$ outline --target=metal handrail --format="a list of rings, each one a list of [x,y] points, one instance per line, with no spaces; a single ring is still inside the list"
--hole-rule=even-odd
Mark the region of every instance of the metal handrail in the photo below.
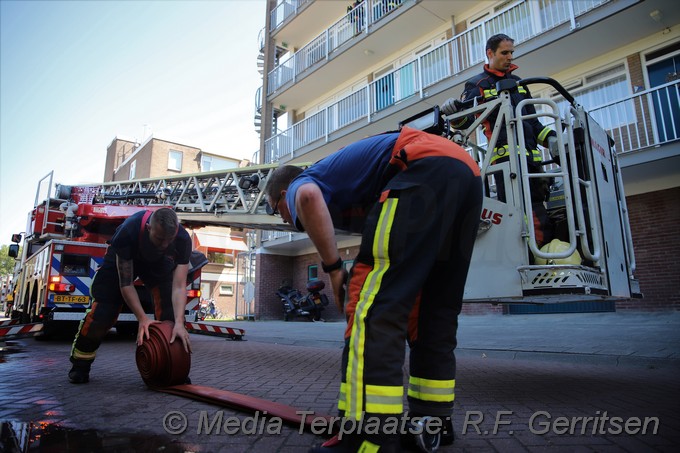
[[[455,76],[461,72],[482,62],[484,53],[483,44],[490,33],[509,30],[516,35],[515,43],[519,44],[529,39],[546,32],[566,22],[574,23],[574,18],[612,0],[593,0],[576,2],[576,7],[569,2],[555,2],[526,0],[507,8],[477,25],[455,36],[414,60],[375,80],[360,90],[366,92],[362,96],[369,100],[367,111],[354,109],[345,113],[341,112],[347,97],[329,106],[324,110],[337,110],[332,114],[345,119],[343,125],[363,120],[370,124],[372,114],[392,105],[400,99],[405,98],[401,94],[388,102],[374,102],[380,98],[377,92],[392,78],[412,76],[412,80],[404,80],[404,86],[413,87],[412,95],[417,95],[423,99],[428,98],[426,88],[447,78]],[[268,95],[295,78],[295,58],[283,62],[269,73],[269,90]],[[287,153],[273,152],[269,149],[273,147],[281,148],[281,142],[292,136],[290,130],[298,123],[265,141],[265,158],[275,155],[280,159],[300,148],[291,143],[285,147],[291,150]],[[328,122],[326,126],[326,131],[318,136],[326,137],[332,132],[343,126]],[[410,72],[402,70],[409,65],[415,65],[418,69]],[[544,23],[543,27],[535,27],[538,22]],[[328,52],[333,52],[333,48],[327,46]],[[327,36],[326,30],[319,36]],[[523,11],[524,16],[519,15],[518,11]],[[529,27],[532,31],[522,31]],[[373,19],[367,17],[367,22]],[[355,96],[356,92],[348,96]],[[366,1],[362,5],[370,3]]]

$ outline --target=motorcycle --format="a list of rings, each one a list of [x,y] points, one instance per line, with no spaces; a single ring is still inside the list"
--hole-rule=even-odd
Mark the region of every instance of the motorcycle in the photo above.
[[[211,318],[216,319],[218,313],[215,305],[214,300],[210,299],[201,301],[201,305],[196,315],[196,321],[203,321],[207,318]]]
[[[308,293],[304,295],[298,290],[284,283],[276,292],[282,303],[284,314],[284,321],[288,321],[295,317],[302,317],[307,318],[314,322],[326,322],[320,315],[329,302],[327,295],[320,293],[325,287],[324,281],[318,280],[312,280],[307,283],[306,288]]]

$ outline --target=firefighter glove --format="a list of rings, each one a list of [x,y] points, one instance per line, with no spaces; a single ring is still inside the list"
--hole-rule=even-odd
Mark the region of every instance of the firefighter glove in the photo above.
[[[559,155],[558,140],[556,136],[549,136],[547,139],[547,146],[550,154],[553,160],[559,164],[560,159]]]

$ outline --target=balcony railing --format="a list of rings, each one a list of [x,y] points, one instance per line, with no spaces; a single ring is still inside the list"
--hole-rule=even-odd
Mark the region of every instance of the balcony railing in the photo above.
[[[576,0],[572,1],[552,0],[526,0],[503,10],[410,62],[375,80],[362,89],[344,98],[265,141],[265,163],[271,163],[287,156],[294,156],[295,151],[318,140],[326,140],[329,134],[347,125],[361,121],[370,123],[372,115],[412,96],[427,97],[424,92],[426,88],[483,62],[486,39],[495,33],[504,32],[514,37],[516,45],[565,23],[570,23],[572,28],[577,27],[575,18],[612,0]],[[313,49],[324,48],[327,53],[329,48],[315,40],[269,74],[271,88],[273,73],[282,78],[285,72],[289,77],[286,82],[294,77],[295,71],[303,67],[295,64],[297,55],[310,55],[308,62],[317,62],[326,55]],[[377,5],[382,7],[387,1],[364,1],[366,14]],[[343,19],[349,21],[348,14],[321,35],[327,37]],[[390,11],[377,9],[384,12],[381,18]],[[376,16],[368,17],[369,21]]]
[[[399,7],[406,0],[365,0],[354,8],[306,45],[282,62],[268,74],[268,96],[280,88],[317,63],[328,58],[331,54],[355,36],[368,30],[368,26],[382,20],[385,16]]]
[[[636,94],[631,96],[590,110],[591,115],[609,134],[615,140],[617,153],[622,154],[664,144],[680,139],[680,81],[677,80]]]
[[[276,6],[271,12],[270,23],[270,30],[273,31],[279,27],[290,17],[296,14],[299,8],[306,3],[313,1],[314,0],[284,0]]]

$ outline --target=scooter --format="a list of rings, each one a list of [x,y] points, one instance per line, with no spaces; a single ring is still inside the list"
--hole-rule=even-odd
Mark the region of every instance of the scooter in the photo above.
[[[298,290],[293,288],[289,285],[283,284],[276,293],[281,300],[284,312],[284,321],[288,321],[295,317],[303,317],[315,322],[326,322],[320,315],[329,302],[327,295],[320,293],[325,287],[324,281],[318,280],[312,280],[307,283],[306,288],[308,293],[304,295]]]

